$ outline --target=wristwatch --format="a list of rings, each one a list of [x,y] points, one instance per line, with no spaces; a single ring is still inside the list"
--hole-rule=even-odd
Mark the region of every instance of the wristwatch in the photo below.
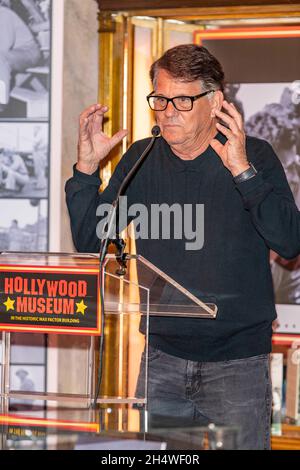
[[[249,168],[243,172],[233,178],[234,182],[237,184],[252,178],[253,177],[257,174],[257,171],[254,166],[251,162],[249,162],[250,168]]]

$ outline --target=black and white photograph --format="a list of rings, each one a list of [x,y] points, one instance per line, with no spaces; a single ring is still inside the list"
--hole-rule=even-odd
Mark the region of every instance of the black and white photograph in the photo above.
[[[0,119],[4,120],[11,119],[35,119],[47,120],[49,116],[50,65],[51,23],[51,0],[0,0]]]
[[[264,139],[270,143],[278,156],[283,166],[292,192],[297,205],[300,210],[300,138],[299,134],[300,116],[300,104],[298,98],[297,83],[291,83],[227,84],[226,93],[228,99],[234,103],[244,117],[246,133],[252,136]],[[300,304],[300,256],[292,260],[286,260],[272,251],[271,262],[276,304]],[[259,100],[255,97],[259,96]]]
[[[47,233],[48,227],[47,204],[47,200],[31,199],[25,199],[21,200],[13,199],[0,199],[0,210],[1,214],[0,233],[0,251],[23,251],[27,252],[42,251],[47,251]]]
[[[48,124],[44,123],[0,123],[0,198],[46,198],[48,194]]]
[[[229,31],[227,38],[222,40],[215,40],[208,32],[204,34],[205,38],[200,40],[202,44],[218,57],[222,57],[222,61],[227,81],[225,93],[228,101],[233,102],[244,119],[246,133],[269,142],[281,161],[296,203],[300,209],[300,140],[299,135],[300,113],[300,62],[294,58],[298,56],[300,38],[298,30],[289,31],[286,27],[282,36],[274,37],[272,27],[268,33],[267,28],[258,29],[255,35],[251,37],[243,33],[240,38]],[[292,260],[286,260],[271,250],[270,260],[272,272],[276,304],[300,304],[300,256]]]
[[[15,391],[26,392],[45,392],[45,366],[29,365],[25,365],[11,365],[10,370],[10,389]],[[11,409],[17,408],[21,405],[30,406],[42,406],[44,401],[38,400],[31,400],[29,399],[25,400],[17,398],[19,399],[11,399],[10,402]]]

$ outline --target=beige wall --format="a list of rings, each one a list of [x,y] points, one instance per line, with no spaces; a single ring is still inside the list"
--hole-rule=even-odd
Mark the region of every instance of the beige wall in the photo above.
[[[64,0],[65,6],[64,35],[63,93],[62,145],[62,186],[72,174],[72,167],[76,160],[78,117],[81,111],[90,104],[97,102],[98,86],[98,27],[97,14],[98,8],[96,0]],[[61,204],[61,242],[60,251],[66,252],[74,251],[70,231],[68,214],[65,202],[65,194],[63,189]]]

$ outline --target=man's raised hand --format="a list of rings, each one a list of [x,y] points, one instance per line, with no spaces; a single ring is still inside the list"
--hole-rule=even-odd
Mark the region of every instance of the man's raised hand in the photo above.
[[[89,107],[82,112],[80,116],[79,125],[78,156],[78,161],[76,167],[78,170],[88,174],[94,173],[98,168],[101,160],[105,158],[116,145],[120,143],[127,134],[127,130],[121,130],[119,131],[111,137],[107,136],[103,131],[103,121],[104,115],[108,110],[107,106],[99,104],[96,104]]]

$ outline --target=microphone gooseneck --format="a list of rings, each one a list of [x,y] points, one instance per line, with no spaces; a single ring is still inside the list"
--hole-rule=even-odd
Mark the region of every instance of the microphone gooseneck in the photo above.
[[[151,131],[152,137],[148,145],[124,179],[118,191],[115,199],[112,204],[107,223],[107,233],[102,239],[100,244],[99,259],[99,268],[100,274],[99,278],[101,313],[101,333],[99,351],[99,362],[98,379],[94,397],[93,405],[94,410],[97,406],[97,401],[100,391],[102,380],[103,359],[104,343],[105,319],[104,290],[104,284],[105,280],[104,271],[104,263],[108,248],[111,243],[115,245],[117,250],[116,259],[120,267],[117,271],[116,274],[120,276],[125,276],[127,267],[126,262],[127,253],[124,253],[126,242],[120,238],[119,232],[118,219],[119,199],[134,175],[152,148],[156,139],[160,134],[160,129],[158,125],[154,125]],[[115,231],[115,238],[113,232],[113,231]]]
[[[148,154],[152,147],[156,138],[160,135],[160,128],[158,125],[154,125],[151,131],[153,137],[152,137],[150,142],[132,168],[126,176],[123,181],[120,187],[115,200],[112,205],[114,205],[117,203],[119,198],[122,194],[125,188],[145,158]]]

